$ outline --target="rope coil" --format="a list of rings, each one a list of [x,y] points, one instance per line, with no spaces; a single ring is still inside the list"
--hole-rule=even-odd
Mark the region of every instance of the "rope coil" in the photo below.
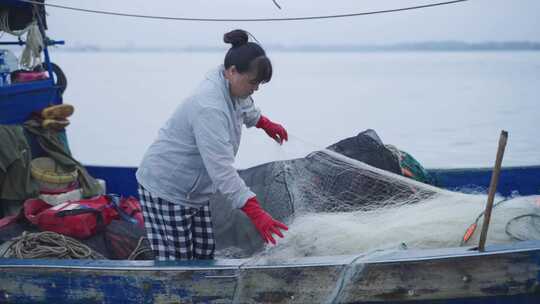
[[[152,252],[152,249],[148,246],[145,245],[144,242],[145,241],[149,242],[147,238],[145,237],[141,237],[138,242],[137,246],[136,247],[129,256],[128,259],[129,260],[136,260],[139,256],[148,252]]]
[[[22,235],[13,239],[9,247],[3,257],[9,258],[28,259],[45,259],[49,258],[68,259],[105,259],[105,257],[77,240],[54,232],[49,232],[29,233],[25,231]]]
[[[77,240],[67,236],[53,232],[49,232],[29,233],[25,230],[22,235],[13,239],[7,244],[7,248],[1,248],[0,253],[0,258],[37,259],[84,259],[103,260],[107,258],[100,253],[94,250]],[[141,237],[137,245],[127,259],[130,260],[135,260],[142,255],[153,251],[144,241],[148,242],[147,237]]]

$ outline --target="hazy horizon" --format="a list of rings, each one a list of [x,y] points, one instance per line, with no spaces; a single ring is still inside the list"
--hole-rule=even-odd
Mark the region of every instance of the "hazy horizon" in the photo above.
[[[290,142],[282,146],[276,144],[259,129],[253,128],[245,130],[236,164],[237,168],[246,168],[270,161],[301,157],[370,128],[376,130],[384,143],[392,144],[410,153],[426,167],[485,167],[493,165],[500,129],[507,130],[510,135],[503,165],[535,165],[540,163],[540,137],[536,136],[539,90],[540,52],[425,52],[421,54],[410,52],[335,53],[271,52],[275,72],[271,82],[264,85],[253,95],[258,107],[271,119],[285,126],[289,133]],[[68,87],[64,95],[65,102],[73,104],[77,109],[69,126],[70,143],[73,153],[85,164],[136,166],[161,127],[178,105],[200,82],[207,72],[223,62],[223,54],[218,52],[168,53],[104,52],[57,52],[53,59],[68,77]]]
[[[456,41],[412,41],[407,42],[380,44],[359,44],[355,43],[341,44],[295,44],[291,45],[281,44],[275,44],[265,45],[265,49],[276,51],[384,51],[406,51],[410,50],[421,51],[488,51],[492,50],[497,51],[540,51],[540,41],[490,41],[478,42]],[[165,45],[157,45],[153,46],[130,44],[123,46],[112,46],[96,44],[77,44],[71,45],[67,40],[66,44],[55,50],[82,51],[170,51],[197,51],[210,52],[217,51],[222,52],[227,50],[227,46],[199,45],[187,45],[183,46]]]
[[[265,46],[281,44],[286,45],[311,44],[334,45],[355,43],[368,44],[390,44],[408,41],[466,41],[470,42],[491,41],[537,41],[540,36],[540,0],[471,0],[455,4],[393,13],[335,19],[277,22],[198,22],[167,20],[154,20],[85,13],[51,7],[47,7],[48,35],[54,39],[64,39],[72,45],[98,44],[110,47],[167,45],[173,47],[181,47],[185,45],[226,46],[222,39],[224,33],[236,28],[248,30]],[[230,0],[223,2],[206,0],[184,3],[172,0],[162,0],[155,2],[144,0],[118,0],[114,1],[100,0],[87,1],[55,0],[54,4],[73,6],[85,9],[99,10],[146,15],[178,17],[223,18],[277,18],[342,14],[384,10],[436,3],[436,0],[390,0],[366,1],[342,0],[329,2],[300,0],[292,1],[280,0],[281,10],[276,8],[272,1],[244,1]]]

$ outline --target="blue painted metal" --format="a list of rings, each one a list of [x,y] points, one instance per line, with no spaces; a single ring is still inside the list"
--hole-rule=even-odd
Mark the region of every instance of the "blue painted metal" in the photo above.
[[[52,79],[45,80],[23,83],[17,83],[2,87],[0,87],[0,124],[21,124],[28,119],[33,112],[37,112],[50,105],[59,104],[63,101]]]
[[[472,168],[468,169],[433,169],[429,170],[437,180],[440,187],[452,190],[461,191],[469,191],[486,192],[490,182],[492,170],[483,168]],[[516,192],[522,195],[527,195],[540,194],[540,166],[528,166],[526,167],[512,167],[502,168],[501,174],[499,180],[498,191],[501,195],[506,196]],[[103,179],[107,181],[107,188],[109,192],[130,196],[137,196],[137,183],[135,179],[135,167],[92,166],[91,166],[87,166],[89,173],[94,176]]]
[[[112,193],[119,194],[125,196],[132,196],[137,197],[137,187],[138,185],[135,177],[136,167],[123,167],[101,166],[85,166],[88,172],[94,177],[102,179],[106,181],[107,192]]]
[[[44,39],[45,44],[43,50],[45,57],[45,64],[49,73],[50,78],[43,80],[21,83],[14,83],[0,87],[0,124],[21,124],[28,119],[33,112],[38,112],[48,106],[62,103],[62,98],[59,87],[55,86],[54,76],[52,72],[48,50],[48,45],[55,44],[63,44],[63,41],[55,42],[54,40]],[[32,4],[27,3],[15,0],[5,0],[0,4],[4,7],[27,7],[31,10]],[[39,21],[39,28],[45,38],[42,20]],[[20,40],[17,42],[6,42],[9,44],[22,44]]]
[[[25,45],[25,42],[21,40],[17,40],[19,41],[9,42],[0,42],[0,45],[21,45],[19,46]],[[61,40],[58,41],[49,39],[47,41],[47,45],[64,45],[65,43],[65,41]]]
[[[493,169],[483,168],[472,168],[470,169],[435,169],[429,170],[441,186],[450,190],[465,191],[469,190],[480,191],[486,191],[489,186]],[[540,166],[527,166],[525,167],[512,167],[502,168],[497,189],[498,193],[504,196],[508,196],[513,193],[524,195],[540,194]]]

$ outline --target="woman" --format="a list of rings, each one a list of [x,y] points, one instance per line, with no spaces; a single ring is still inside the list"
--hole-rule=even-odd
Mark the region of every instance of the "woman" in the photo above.
[[[157,260],[196,259],[213,259],[215,245],[208,199],[218,190],[235,207],[243,211],[253,223],[265,242],[276,243],[273,234],[283,237],[280,229],[288,230],[287,226],[275,220],[261,208],[254,193],[247,187],[233,166],[240,142],[242,126],[262,128],[270,136],[281,144],[288,139],[286,129],[261,115],[250,96],[261,84],[270,81],[272,74],[272,64],[259,44],[248,42],[248,33],[242,30],[234,30],[224,35],[224,42],[232,45],[225,57],[223,65],[208,73],[195,92],[181,103],[172,116],[159,131],[158,137],[148,149],[136,174],[139,185],[139,195],[143,210],[146,231]]]

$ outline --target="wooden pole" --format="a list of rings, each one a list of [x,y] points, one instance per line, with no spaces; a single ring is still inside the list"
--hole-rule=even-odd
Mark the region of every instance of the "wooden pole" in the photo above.
[[[488,199],[484,214],[484,218],[481,233],[479,242],[478,251],[483,252],[485,251],[485,244],[487,236],[488,228],[491,216],[493,205],[495,195],[500,173],[501,165],[507,141],[508,136],[508,132],[503,130],[500,135],[498,148],[496,158],[495,164],[492,175],[488,195]]]

